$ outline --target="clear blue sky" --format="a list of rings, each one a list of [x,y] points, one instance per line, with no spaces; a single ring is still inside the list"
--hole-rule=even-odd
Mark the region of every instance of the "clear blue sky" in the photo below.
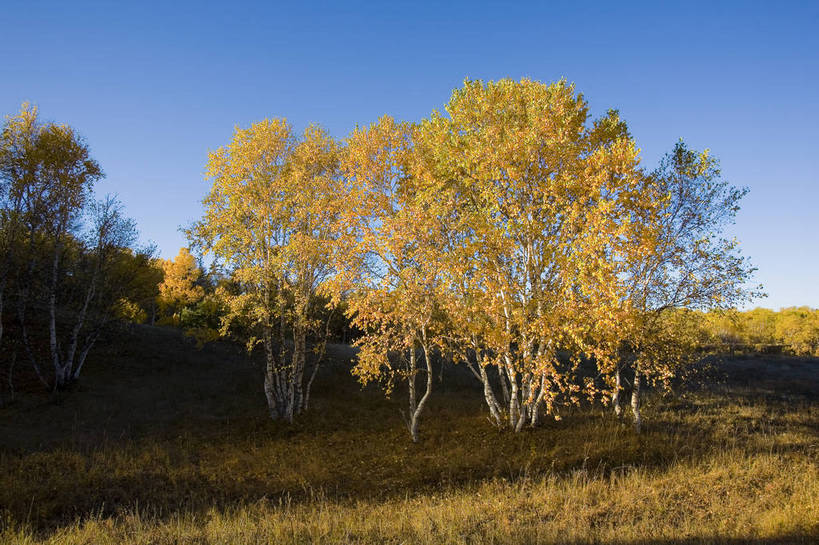
[[[421,2],[324,3],[270,2],[53,2],[5,0],[0,6],[0,114],[13,114],[24,100],[38,104],[44,118],[74,125],[85,137],[108,176],[98,191],[117,193],[139,225],[144,239],[156,241],[164,257],[172,257],[185,241],[177,228],[197,218],[207,186],[202,175],[207,152],[229,141],[234,127],[267,117],[286,117],[298,128],[317,121],[338,137],[386,112],[404,120],[418,120],[443,104],[465,77],[488,79],[528,77],[548,82],[564,77],[576,83],[597,113],[619,108],[643,151],[643,163],[650,166],[682,136],[695,148],[709,147],[720,158],[726,179],[751,188],[734,230],[770,296],[759,303],[767,307],[819,304],[819,2],[545,2],[541,3]]]

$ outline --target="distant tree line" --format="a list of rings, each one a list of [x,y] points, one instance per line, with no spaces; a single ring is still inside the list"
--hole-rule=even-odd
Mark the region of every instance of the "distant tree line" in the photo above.
[[[721,352],[740,352],[761,353],[819,357],[819,310],[804,306],[798,307],[783,308],[778,311],[762,308],[744,311],[735,311],[723,313],[710,313],[700,317],[704,334],[703,344],[717,346]]]

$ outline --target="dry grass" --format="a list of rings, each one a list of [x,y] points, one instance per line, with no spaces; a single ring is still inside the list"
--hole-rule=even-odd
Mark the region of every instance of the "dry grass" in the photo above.
[[[376,389],[361,391],[346,373],[347,350],[336,346],[334,368],[324,375],[310,413],[292,427],[267,421],[257,370],[232,347],[216,345],[198,353],[171,331],[145,328],[92,361],[82,388],[56,403],[30,395],[0,414],[0,543],[670,543],[813,543],[819,541],[819,364],[812,360],[740,360],[724,365],[725,382],[675,399],[652,398],[646,407],[647,429],[641,437],[598,409],[566,413],[563,420],[516,435],[491,428],[468,378],[458,373],[447,376],[422,426],[422,444],[409,444],[398,411],[402,399],[384,400]]]

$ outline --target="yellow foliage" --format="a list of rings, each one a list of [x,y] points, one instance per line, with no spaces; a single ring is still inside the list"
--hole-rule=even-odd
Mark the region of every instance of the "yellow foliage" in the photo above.
[[[115,313],[118,318],[125,321],[139,324],[144,323],[147,318],[147,313],[137,304],[125,298],[120,298],[115,304]]]
[[[204,290],[202,286],[196,284],[202,274],[193,255],[192,256],[187,248],[182,247],[174,260],[166,260],[162,262],[162,268],[164,272],[164,279],[159,286],[158,303],[162,312],[167,314],[176,315],[187,306],[194,305],[204,297]]]

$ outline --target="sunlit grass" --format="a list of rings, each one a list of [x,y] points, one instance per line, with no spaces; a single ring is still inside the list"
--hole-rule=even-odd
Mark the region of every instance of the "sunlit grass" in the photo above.
[[[63,528],[40,542],[24,529],[9,529],[3,537],[8,543],[284,543],[495,543],[642,542],[646,540],[670,541],[691,538],[698,542],[784,538],[807,543],[819,528],[819,508],[816,464],[775,454],[761,454],[754,457],[738,452],[728,452],[698,463],[678,462],[660,470],[627,469],[606,473],[585,470],[510,481],[498,479],[461,488],[443,487],[438,491],[379,501],[368,500],[336,501],[318,493],[299,503],[285,498],[220,509],[158,513],[150,507],[136,508],[115,517],[94,516]]]
[[[403,399],[384,400],[377,390],[360,391],[344,371],[342,349],[336,349],[336,369],[324,374],[312,411],[292,427],[268,421],[256,371],[233,350],[217,346],[198,353],[168,332],[145,330],[96,362],[81,391],[71,393],[59,406],[41,401],[22,402],[1,414],[0,493],[3,526],[0,543],[586,543],[815,542],[819,535],[819,442],[817,436],[819,409],[815,396],[791,394],[805,390],[805,376],[790,390],[784,374],[770,393],[771,384],[744,380],[756,372],[739,364],[724,385],[687,394],[684,398],[651,397],[646,407],[647,427],[641,436],[600,409],[565,412],[562,420],[517,435],[492,428],[466,377],[456,374],[446,378],[423,422],[421,444],[410,443],[398,412]],[[141,344],[147,340],[158,356],[143,360]],[[816,373],[816,363],[804,362],[803,372]],[[116,358],[118,368],[101,366],[106,358]]]

